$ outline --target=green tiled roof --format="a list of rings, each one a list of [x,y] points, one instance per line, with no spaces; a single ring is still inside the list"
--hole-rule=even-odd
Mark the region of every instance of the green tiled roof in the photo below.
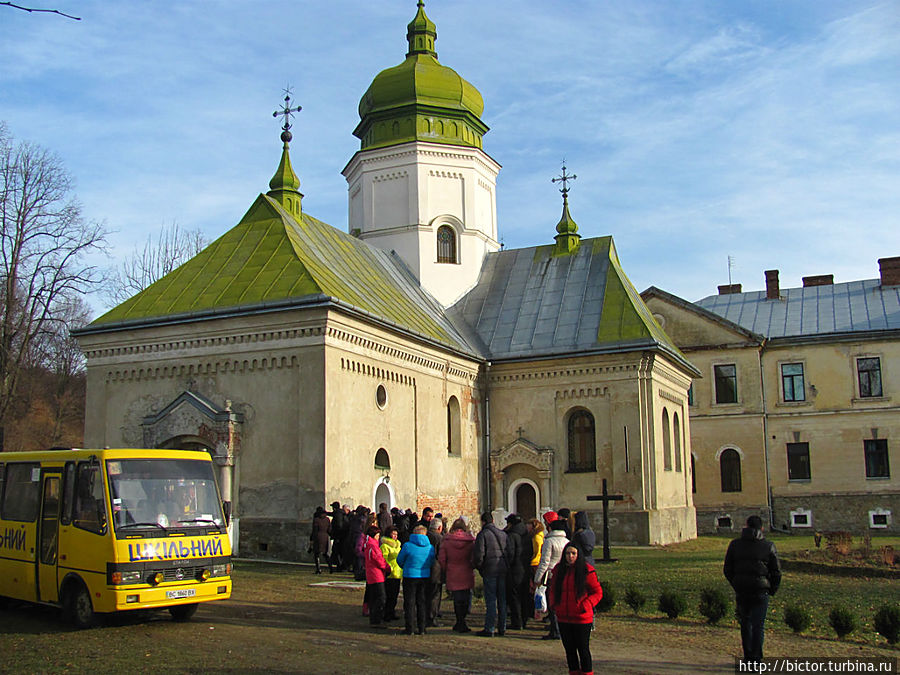
[[[98,318],[83,331],[88,332],[122,324],[144,324],[174,316],[220,314],[224,311],[249,311],[256,307],[314,298],[328,300],[419,336],[468,353],[475,351],[443,315],[439,304],[422,290],[396,256],[383,252],[304,213],[299,221],[286,212],[275,199],[261,194],[239,223],[193,258],[140,293]]]

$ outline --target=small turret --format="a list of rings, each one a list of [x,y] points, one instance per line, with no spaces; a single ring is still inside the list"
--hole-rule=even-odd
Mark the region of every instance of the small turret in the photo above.
[[[408,25],[407,34],[407,38],[409,45],[408,57],[415,54],[428,54],[436,58],[435,43],[437,38],[436,31],[436,24],[429,19],[425,13],[423,0],[419,0],[417,4],[418,9],[415,17]]]
[[[292,139],[290,119],[294,112],[298,112],[302,109],[300,105],[291,109],[290,102],[290,91],[286,90],[283,108],[273,113],[274,118],[280,115],[284,117],[281,136],[283,146],[281,160],[277,170],[269,183],[270,190],[266,194],[277,201],[285,210],[297,219],[301,216],[301,202],[303,195],[299,192],[300,180],[292,168],[289,151],[289,143]]]
[[[555,238],[556,243],[554,254],[559,255],[568,254],[576,251],[580,245],[580,235],[576,233],[579,228],[570,214],[568,204],[568,182],[577,179],[576,175],[567,175],[567,168],[563,162],[561,177],[551,179],[552,183],[561,182],[563,186],[560,190],[563,196],[563,209],[561,218],[556,227],[557,234]]]

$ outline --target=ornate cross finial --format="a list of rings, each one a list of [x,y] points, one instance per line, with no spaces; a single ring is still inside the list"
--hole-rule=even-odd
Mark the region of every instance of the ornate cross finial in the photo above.
[[[577,179],[577,176],[573,174],[569,175],[566,173],[567,169],[565,162],[563,159],[562,168],[562,175],[550,180],[554,183],[561,182],[563,186],[560,191],[566,199],[569,189],[568,182]]]
[[[524,436],[525,429],[520,425],[517,430],[517,433],[519,438],[523,438]]]
[[[281,140],[286,143],[291,141],[292,135],[290,131],[291,125],[290,121],[293,116],[293,114],[302,110],[302,106],[296,106],[292,108],[290,105],[291,97],[291,89],[289,85],[284,91],[285,95],[284,99],[284,103],[281,110],[277,110],[273,113],[273,117],[283,116],[284,120],[282,127]]]

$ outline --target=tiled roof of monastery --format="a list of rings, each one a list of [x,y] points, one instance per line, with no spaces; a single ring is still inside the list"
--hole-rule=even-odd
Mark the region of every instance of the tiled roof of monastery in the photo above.
[[[178,320],[185,320],[259,310],[274,309],[329,301],[426,339],[474,356],[477,351],[444,315],[440,304],[424,291],[398,257],[371,246],[304,213],[299,222],[270,197],[261,194],[240,223],[187,262],[140,293],[109,311],[80,332]]]
[[[487,255],[477,286],[450,309],[451,316],[473,327],[484,346],[488,358],[494,360],[596,351],[621,351],[644,347],[658,347],[683,360],[679,351],[655,320],[622,270],[611,238],[583,239],[575,253],[555,256],[553,245],[499,251]]]
[[[715,295],[698,300],[696,304],[747,329],[770,338],[780,338],[823,335],[841,333],[900,329],[900,286],[882,286],[879,279],[866,280],[798,288],[780,289],[781,299],[767,300],[765,291]]]

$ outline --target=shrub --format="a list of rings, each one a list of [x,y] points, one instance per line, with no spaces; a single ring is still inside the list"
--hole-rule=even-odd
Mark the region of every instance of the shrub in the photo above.
[[[610,612],[615,605],[617,600],[615,591],[612,585],[608,582],[601,582],[601,586],[603,590],[603,597],[597,605],[597,611],[606,613],[605,612]]]
[[[829,623],[836,633],[838,638],[842,638],[851,633],[856,629],[856,620],[852,612],[844,606],[834,606],[829,613]]]
[[[811,617],[809,612],[805,609],[797,605],[787,605],[784,611],[784,623],[792,629],[794,633],[801,633],[809,628],[811,624]]]
[[[728,596],[720,589],[708,587],[700,590],[700,600],[698,608],[701,615],[707,619],[707,623],[711,624],[715,624],[726,615],[729,604]]]
[[[624,601],[632,610],[637,615],[646,603],[646,596],[639,590],[632,586],[627,589],[624,596]]]
[[[900,638],[900,606],[882,605],[874,617],[874,625],[877,632],[886,638],[891,645],[896,644]]]
[[[686,610],[687,604],[685,598],[676,592],[664,591],[659,595],[658,604],[658,610],[663,613],[671,619],[675,619]]]

